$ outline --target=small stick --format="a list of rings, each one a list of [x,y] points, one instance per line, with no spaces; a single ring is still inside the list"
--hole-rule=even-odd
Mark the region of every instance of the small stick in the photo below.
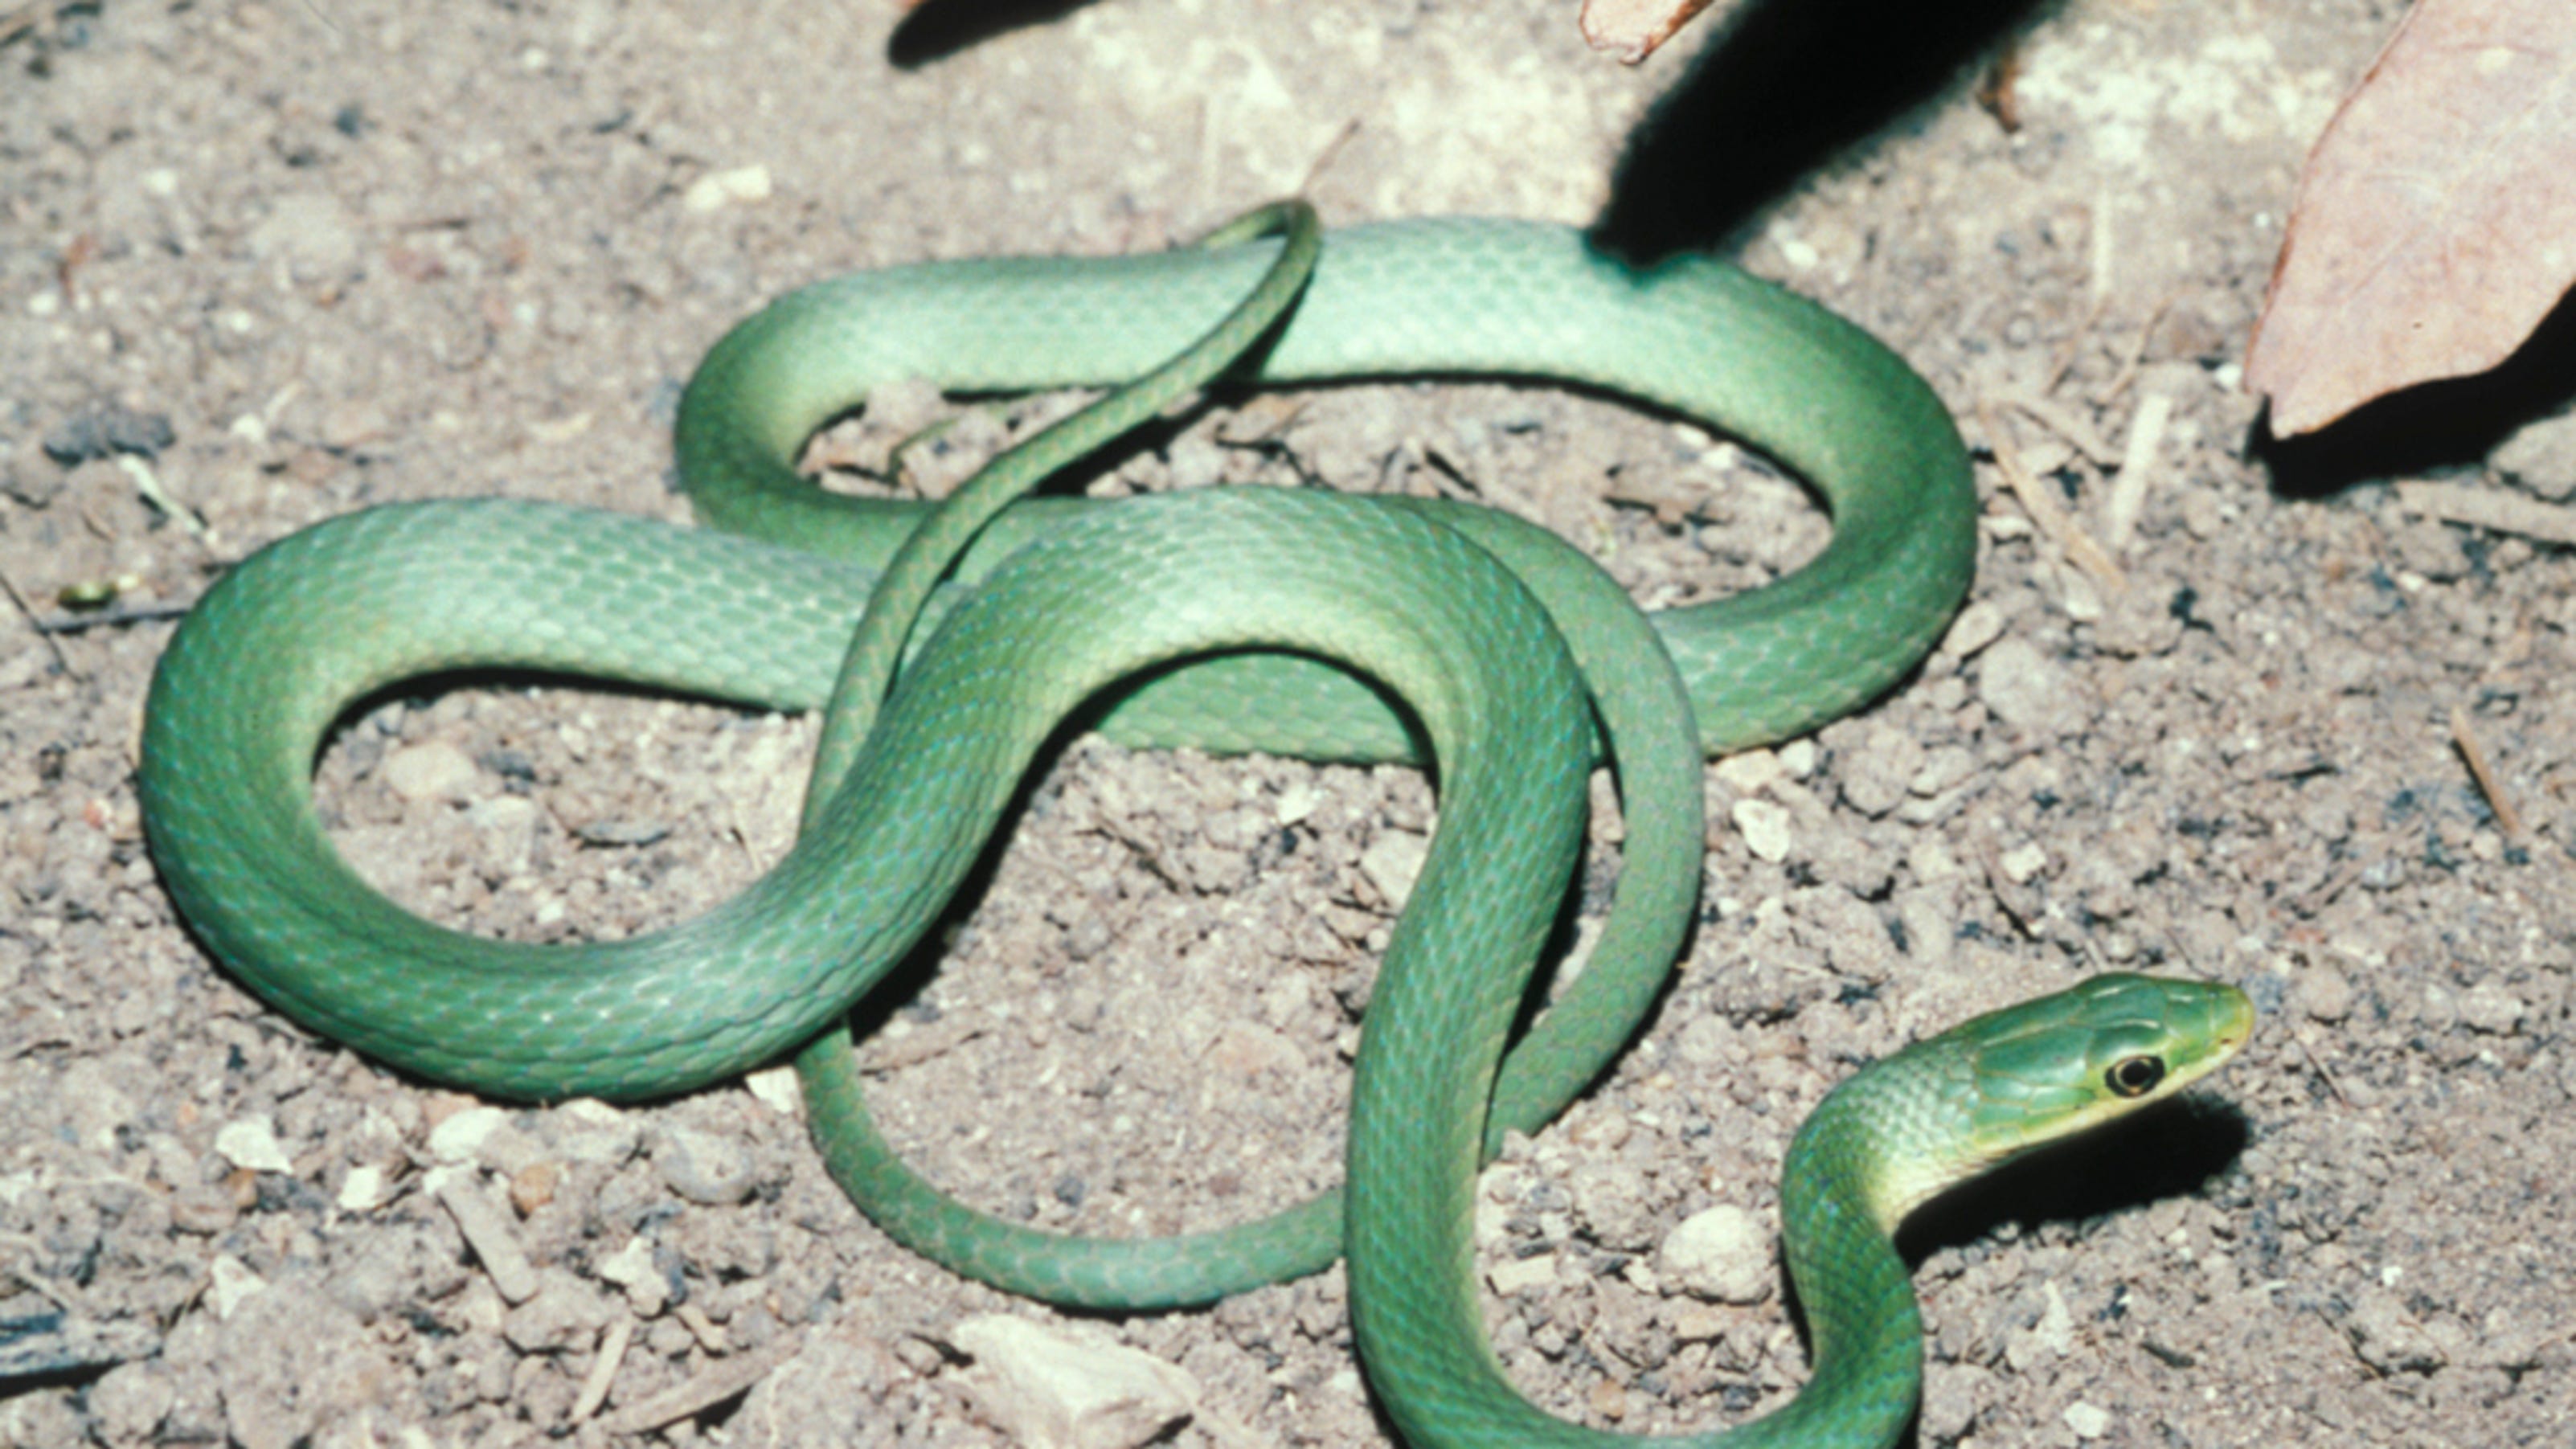
[[[2127,554],[2158,465],[2160,443],[2172,416],[2172,398],[2164,392],[2150,391],[2141,396],[2131,422],[2123,458],[2105,506],[2106,543],[2114,556]]]
[[[2465,762],[2495,817],[2498,827],[2508,840],[2520,840],[2524,831],[2523,822],[2511,803],[2500,781],[2492,771],[2483,747],[2473,731],[2468,713],[2464,707],[2455,704],[2450,713],[2450,724],[2453,744]]]
[[[603,1430],[611,1436],[643,1434],[695,1415],[749,1390],[791,1355],[795,1345],[783,1339],[763,1351],[718,1362],[691,1380],[598,1419]]]
[[[2398,500],[2407,510],[2442,521],[2524,536],[2549,544],[2576,545],[2576,509],[2546,504],[2526,497],[2468,485],[2408,480],[2397,485]]]
[[[2074,564],[2113,592],[2126,589],[2124,572],[2076,522],[2029,471],[2015,445],[2001,427],[1991,407],[1981,399],[1976,411],[1998,466],[2012,492],[2034,524]]]
[[[15,584],[4,572],[0,572],[0,593],[4,593],[32,629],[45,644],[53,658],[57,669],[66,674],[72,673],[70,663],[59,641],[53,637],[57,631],[35,613]]]
[[[591,1417],[603,1404],[634,1332],[635,1320],[631,1314],[619,1318],[604,1331],[593,1363],[570,1410],[568,1423],[576,1426]]]
[[[504,1213],[473,1183],[470,1174],[459,1172],[449,1175],[432,1189],[434,1197],[448,1212],[504,1300],[514,1306],[533,1298],[541,1285],[540,1278],[510,1228]]]

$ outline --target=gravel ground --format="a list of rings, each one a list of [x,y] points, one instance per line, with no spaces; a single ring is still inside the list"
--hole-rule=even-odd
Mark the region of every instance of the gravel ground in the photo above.
[[[1492,1168],[1482,1191],[1495,1338],[1516,1381],[1558,1412],[1630,1431],[1728,1423],[1780,1401],[1804,1373],[1767,1250],[1786,1132],[1850,1065],[1976,1010],[2122,965],[2241,981],[2264,1012],[2249,1056],[2181,1110],[1979,1193],[1912,1235],[1933,1338],[1922,1444],[2487,1446],[2569,1442],[2571,1124],[2569,851],[2576,845],[2576,557],[2418,515],[2392,482],[2439,476],[2558,501],[2576,489],[2576,423],[2519,425],[2567,372],[2563,345],[2505,389],[2456,389],[2323,448],[2264,448],[2235,376],[2304,149],[2395,17],[2387,0],[2074,0],[2050,6],[1773,5],[1629,72],[1582,51],[1569,6],[1393,0],[1103,0],[898,18],[871,4],[110,2],[0,14],[0,572],[18,597],[0,641],[0,1443],[23,1444],[1013,1443],[994,1314],[1150,1356],[1195,1414],[1170,1443],[1380,1444],[1334,1273],[1192,1314],[1071,1320],[957,1281],[885,1243],[824,1179],[775,1076],[644,1109],[498,1109],[388,1075],[260,1008],[176,924],[140,838],[132,781],[141,700],[173,612],[255,545],[371,502],[506,492],[683,518],[664,480],[676,390],[724,327],[786,287],[855,267],[943,255],[1148,250],[1301,186],[1333,221],[1471,210],[1598,225],[1631,248],[1714,247],[1845,310],[1924,369],[1977,441],[1986,509],[1975,603],[1915,679],[1817,738],[1711,766],[1709,910],[1658,1018],[1589,1100]],[[1054,762],[929,979],[868,1045],[890,1130],[969,1200],[1044,1224],[1116,1232],[1220,1223],[1332,1181],[1357,1005],[1432,802],[1408,773],[1126,754],[1083,741]],[[528,940],[617,936],[690,915],[751,879],[787,842],[810,723],[568,688],[406,695],[354,720],[320,765],[316,798],[353,862],[429,916]],[[1308,475],[1345,487],[1472,488],[1580,539],[1653,605],[1774,577],[1825,535],[1807,497],[1735,450],[1657,419],[1541,390],[1391,384],[1238,420],[1211,415],[1095,488]],[[1752,1252],[1692,1268],[1721,1204],[1751,1213]],[[2100,546],[2089,562],[2005,485],[2008,463]],[[110,581],[117,603],[61,631],[61,590]],[[864,462],[887,440],[860,428],[826,449]],[[1897,59],[1854,61],[1857,21]]]

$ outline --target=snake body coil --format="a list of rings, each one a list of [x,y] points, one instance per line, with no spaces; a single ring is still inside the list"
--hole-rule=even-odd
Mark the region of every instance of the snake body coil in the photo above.
[[[826,1160],[893,1232],[985,1277],[1074,1302],[1189,1301],[1321,1264],[1346,1243],[1362,1352],[1395,1421],[1419,1445],[1591,1442],[1527,1406],[1495,1373],[1473,1296],[1466,1194],[1495,1133],[1544,1121],[1593,1075],[1649,1007],[1698,885],[1698,754],[1800,732],[1881,692],[1922,656],[1965,589],[1975,538],[1965,455],[1940,403],[1901,361],[1831,314],[1711,261],[1629,270],[1556,227],[1439,220],[1338,232],[1306,278],[1298,238],[1144,258],[939,263],[863,274],[785,297],[719,344],[686,394],[678,448],[699,511],[750,538],[538,503],[450,502],[369,509],[272,544],[213,588],[172,640],[148,703],[139,793],[162,877],[203,940],[253,991],[315,1030],[419,1074],[512,1098],[659,1096],[728,1077],[798,1047]],[[1302,296],[1251,363],[1263,383],[1434,373],[1559,380],[1637,400],[1746,439],[1816,484],[1835,516],[1832,545],[1794,576],[1734,598],[1654,615],[1652,633],[1588,559],[1531,527],[1465,507],[1268,488],[1013,506],[984,528],[869,730],[826,735],[808,827],[786,859],[742,895],[693,922],[629,941],[543,948],[470,938],[414,918],[362,883],[332,851],[309,802],[314,754],[350,704],[406,678],[462,669],[537,670],[789,710],[827,700],[863,612],[892,661],[910,628],[874,590],[920,512],[821,494],[789,465],[812,429],[901,377],[971,393],[1125,381],[1214,333],[1247,342],[1302,278]],[[1347,1197],[1207,1242],[1060,1250],[976,1218],[909,1180],[866,1123],[834,1025],[948,906],[1043,742],[1090,696],[1143,674],[1102,718],[1118,739],[1349,759],[1411,758],[1425,741],[1441,772],[1441,825],[1370,1006],[1354,1101]],[[1752,1427],[1760,1443],[1883,1445],[1903,1427],[1920,1362],[1911,1296],[1885,1234],[1911,1200],[1989,1160],[2175,1089],[2221,1062],[2243,1038],[2242,999],[2223,989],[2113,977],[1940,1038],[1863,1075],[1816,1113],[1787,1169],[1791,1258],[1815,1328],[1819,1381],[1786,1413]],[[1505,1037],[1577,859],[1592,754],[1606,746],[1621,772],[1633,848],[1617,909],[1664,915],[1602,950],[1646,965],[1590,969],[1506,1061]],[[2016,1111],[1989,1116],[1979,1075],[1992,1059]]]

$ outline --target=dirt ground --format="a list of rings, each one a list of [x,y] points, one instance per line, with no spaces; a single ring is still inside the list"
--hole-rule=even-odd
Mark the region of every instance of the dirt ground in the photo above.
[[[2240,981],[2263,1011],[2248,1056],[2181,1110],[1979,1193],[1911,1236],[1932,1331],[1924,1445],[2564,1445],[2576,1428],[2569,870],[2576,826],[2576,557],[2417,516],[2390,483],[2441,475],[2557,501],[2576,489],[2576,423],[2543,421],[2564,345],[2509,387],[2450,389],[2320,449],[2261,447],[2235,378],[2303,151],[2396,16],[2389,0],[2075,0],[2058,5],[1771,4],[1630,72],[1582,50],[1569,4],[1353,0],[1027,2],[903,24],[881,3],[116,1],[0,11],[0,570],[18,599],[0,624],[0,1442],[14,1444],[1010,1443],[967,1321],[1001,1312],[1177,1365],[1198,1411],[1169,1443],[1383,1444],[1353,1353],[1338,1272],[1194,1313],[1073,1320],[953,1279],[879,1237],[825,1179],[775,1076],[642,1109],[485,1110],[317,1042],[229,982],[174,919],[142,841],[132,784],[142,696],[176,612],[230,559],[314,521],[385,500],[505,493],[685,518],[665,479],[677,389],[723,328],[786,287],[856,267],[936,256],[1149,250],[1301,186],[1333,222],[1464,210],[1594,224],[1636,252],[1710,246],[1843,309],[1908,355],[1964,419],[1987,502],[1974,605],[1915,679],[1819,737],[1711,766],[1708,910],[1659,1016],[1590,1099],[1490,1170],[1482,1191],[1497,1347],[1517,1382],[1556,1412],[1628,1431],[1723,1425],[1780,1401],[1805,1371],[1768,1256],[1778,1155],[1799,1115],[1852,1064],[1977,1010],[2116,966]],[[929,981],[868,1047],[891,1131],[968,1200],[1045,1225],[1117,1232],[1221,1223],[1333,1181],[1357,1004],[1431,801],[1405,772],[1128,755],[1084,742],[1056,762]],[[811,724],[569,688],[410,695],[353,721],[319,772],[324,815],[363,871],[434,918],[531,940],[621,935],[703,910],[785,848]],[[1099,486],[1311,474],[1515,500],[1596,551],[1651,605],[1770,578],[1818,546],[1825,524],[1800,491],[1671,422],[1540,390],[1395,384],[1312,398],[1274,449],[1232,448],[1217,417]],[[1670,1238],[1720,1202],[1755,1214],[1752,1303],[1686,1286]],[[2007,489],[1999,459],[2021,466],[2110,560],[2088,568]],[[75,618],[61,591],[106,581],[116,603]]]

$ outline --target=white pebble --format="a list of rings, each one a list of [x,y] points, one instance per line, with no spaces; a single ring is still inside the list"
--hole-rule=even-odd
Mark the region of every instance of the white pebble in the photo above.
[[[1776,863],[1786,858],[1793,845],[1790,811],[1772,801],[1748,799],[1736,802],[1731,810],[1731,816],[1748,849],[1756,858],[1769,863]]]
[[[276,1137],[273,1122],[268,1116],[261,1115],[234,1120],[218,1131],[214,1143],[216,1152],[235,1167],[255,1172],[293,1174],[295,1167]]]
[[[1660,1250],[1658,1268],[1663,1276],[1699,1298],[1735,1304],[1755,1304],[1768,1296],[1772,1282],[1772,1257],[1770,1239],[1759,1220],[1748,1209],[1723,1203],[1690,1216],[1667,1235]]]
[[[1156,1441],[1196,1413],[1202,1386],[1185,1371],[1139,1350],[1078,1339],[1011,1316],[995,1314],[966,1319],[949,1335],[956,1347],[975,1358],[974,1370],[966,1377],[971,1396],[1010,1441],[1034,1449],[1132,1449]]]

